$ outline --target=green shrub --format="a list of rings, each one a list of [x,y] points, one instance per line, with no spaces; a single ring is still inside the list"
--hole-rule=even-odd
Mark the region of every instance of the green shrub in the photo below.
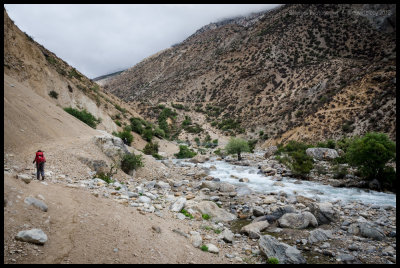
[[[121,169],[127,174],[129,174],[132,170],[136,170],[137,168],[142,167],[144,166],[142,160],[142,155],[136,155],[132,153],[128,153],[124,155],[121,161]]]
[[[223,156],[223,153],[219,147],[218,149],[214,151],[214,155],[215,154],[221,157]]]
[[[267,263],[270,264],[279,264],[279,260],[277,258],[271,257],[269,259],[268,257]]]
[[[300,142],[294,141],[289,141],[286,146],[278,145],[278,149],[275,154],[280,156],[276,158],[279,162],[284,164],[292,171],[293,175],[303,178],[306,178],[309,173],[313,167],[313,158],[306,154],[306,149],[313,146]],[[286,153],[286,155],[281,157],[281,153]]]
[[[66,107],[68,108],[64,108],[64,110],[74,116],[88,125],[93,128],[96,128],[96,126],[99,122],[100,124],[100,119],[95,118],[92,114],[88,112],[84,109],[85,110],[80,111],[71,107]]]
[[[164,130],[160,129],[162,128],[156,127],[154,129],[154,136],[155,136],[162,139],[163,138],[165,137],[165,133]]]
[[[108,184],[113,183],[113,181],[109,175],[110,174],[106,174],[103,172],[98,172],[94,177],[94,178],[98,178],[103,180],[104,181]]]
[[[130,146],[132,141],[133,141],[133,135],[131,134],[131,130],[130,126],[126,126],[123,131],[118,133],[114,132],[112,133],[113,135],[118,137],[121,138],[124,143],[125,144],[129,146]]]
[[[151,127],[152,126],[147,126],[144,130],[142,134],[142,136],[146,141],[151,142],[154,135],[153,131]]]
[[[206,220],[209,220],[211,217],[207,214],[202,214],[202,218]]]
[[[227,145],[226,144],[225,151],[229,154],[237,154],[238,158],[238,160],[241,160],[241,153],[244,152],[250,152],[250,148],[248,142],[240,138],[231,138]]]
[[[340,163],[338,163],[334,165],[332,169],[333,173],[333,178],[336,179],[342,179],[348,174],[347,167],[339,164]]]
[[[193,125],[191,125],[184,127],[185,130],[190,133],[197,134],[201,133],[204,130],[196,123]]]
[[[394,173],[386,165],[388,162],[396,159],[396,146],[395,142],[391,141],[386,134],[371,132],[362,137],[355,139],[348,149],[346,154],[349,164],[358,168],[364,178],[371,180],[376,179],[381,182],[386,183],[388,182],[385,175]]]
[[[127,110],[126,109],[121,107],[117,104],[114,104],[114,107],[118,110],[123,113],[123,114],[127,112]]]
[[[137,133],[140,135],[143,133],[143,129],[144,131],[142,124],[143,126],[143,120],[139,118],[132,118],[134,117],[130,118],[131,125],[132,131],[136,132]]]
[[[259,140],[254,140],[250,139],[248,142],[249,148],[251,153],[254,153],[254,150],[256,145],[258,141]]]
[[[200,139],[197,137],[195,137],[194,141],[196,142],[197,146],[200,146]]]
[[[201,250],[207,252],[208,251],[208,247],[206,245],[202,245],[200,248]]]
[[[176,154],[175,155],[178,159],[187,158],[191,158],[195,156],[197,154],[194,151],[190,150],[187,146],[183,145],[180,145],[179,148],[179,152]]]
[[[75,77],[76,78],[79,80],[81,80],[82,75],[81,75],[77,72],[75,68],[73,68],[69,71],[68,76],[69,74],[69,78]]]
[[[147,155],[153,155],[158,154],[159,146],[160,145],[156,142],[154,143],[151,142],[147,143],[143,150],[143,154],[144,153]]]
[[[336,148],[336,144],[334,140],[330,139],[325,142],[319,142],[317,143],[317,147],[327,148],[334,149]]]
[[[53,98],[58,99],[58,96],[59,94],[53,90],[49,92],[49,96]]]

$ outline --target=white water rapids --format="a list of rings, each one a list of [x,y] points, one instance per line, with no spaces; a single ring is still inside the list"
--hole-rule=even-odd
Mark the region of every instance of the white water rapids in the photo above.
[[[212,160],[197,165],[207,168],[213,166],[217,169],[211,169],[209,175],[215,178],[219,178],[223,182],[227,182],[236,186],[246,186],[254,191],[267,194],[274,192],[274,193],[285,192],[288,196],[296,194],[315,199],[321,202],[334,202],[339,201],[345,204],[356,201],[367,204],[382,206],[391,206],[396,207],[396,195],[371,190],[367,191],[357,188],[341,188],[310,181],[301,181],[301,184],[294,183],[297,179],[285,177],[279,182],[284,184],[284,187],[275,185],[272,185],[278,181],[270,179],[273,177],[258,174],[258,168],[250,166],[238,166],[230,164],[224,161],[219,161]],[[183,165],[195,165],[189,162],[177,160]],[[250,182],[239,182],[239,178],[247,178]],[[232,175],[238,178],[230,177]]]

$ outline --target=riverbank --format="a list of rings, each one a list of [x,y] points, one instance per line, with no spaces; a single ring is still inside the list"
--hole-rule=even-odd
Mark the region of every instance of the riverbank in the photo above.
[[[209,167],[201,167],[202,163],[193,163],[186,160],[178,161],[163,160],[159,163],[166,169],[163,175],[138,172],[133,176],[123,176],[111,185],[99,179],[72,177],[54,170],[46,181],[47,185],[59,185],[61,191],[76,192],[88,192],[99,205],[106,201],[109,206],[117,208],[119,219],[127,219],[132,212],[135,226],[148,226],[143,232],[150,235],[144,240],[147,250],[135,250],[136,258],[130,258],[120,246],[111,247],[102,253],[110,257],[118,253],[118,263],[265,263],[272,256],[271,249],[290,248],[294,256],[281,252],[276,257],[280,263],[364,263],[383,264],[396,262],[396,210],[394,206],[365,204],[361,202],[325,202],[301,195],[289,195],[282,191],[266,194],[258,193],[247,187],[242,187],[222,181],[210,175],[213,169],[211,162]],[[5,234],[5,263],[24,263],[32,253],[25,247],[35,247],[29,244],[14,240],[12,232]],[[179,250],[191,252],[193,258],[168,259],[172,251],[165,251],[155,244],[161,238],[165,239]],[[105,218],[101,217],[103,208],[99,207],[75,216],[75,223],[78,227],[96,213],[97,226],[105,223]],[[23,204],[23,199],[28,192],[7,196],[8,201],[5,210],[5,218],[13,218],[13,208],[10,203],[18,201]],[[59,262],[68,263],[78,263],[85,259],[76,249],[71,255]],[[62,232],[54,223],[58,219],[50,219],[45,230],[50,230],[49,241],[56,239],[53,232]],[[5,169],[9,180],[14,180],[20,184],[25,185],[21,180],[14,177],[19,173],[10,166]],[[33,183],[44,188],[40,191],[45,203],[58,203],[54,200],[46,196],[45,185],[34,180]],[[120,236],[115,234],[116,230],[108,223],[107,233],[103,233],[105,239]],[[237,168],[243,167],[250,158],[259,156],[249,154]],[[268,168],[279,170],[273,161],[270,166],[264,166],[264,171]],[[26,210],[34,212],[37,208],[24,204]],[[101,258],[101,262],[114,262],[113,258]],[[96,249],[89,235],[88,241],[94,252]],[[45,259],[31,259],[43,264]],[[85,207],[85,202],[79,201],[79,206]],[[133,241],[124,239],[127,245]],[[145,244],[135,244],[139,248]],[[159,252],[158,256],[151,248]],[[73,197],[79,199],[80,195]]]

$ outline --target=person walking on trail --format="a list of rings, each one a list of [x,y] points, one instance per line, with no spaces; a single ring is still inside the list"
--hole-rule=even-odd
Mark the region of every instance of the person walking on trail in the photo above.
[[[43,181],[45,178],[44,171],[44,167],[46,160],[44,156],[43,151],[39,150],[36,153],[35,159],[34,159],[33,163],[37,162],[36,163],[37,173],[37,179],[39,180],[41,174]]]

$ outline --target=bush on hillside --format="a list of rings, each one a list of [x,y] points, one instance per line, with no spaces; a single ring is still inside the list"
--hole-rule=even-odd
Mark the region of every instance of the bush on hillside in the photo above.
[[[84,109],[85,110],[80,111],[71,107],[66,107],[68,108],[64,108],[64,110],[74,116],[88,125],[93,128],[96,128],[97,124],[100,123],[100,119],[95,118],[92,114],[88,112]]]
[[[142,155],[136,155],[132,153],[127,153],[122,157],[121,164],[121,169],[127,174],[128,174],[132,171],[144,166],[142,159]]]
[[[180,145],[179,148],[179,152],[176,154],[175,155],[178,159],[189,158],[191,158],[195,156],[196,154],[197,153],[193,151],[186,146],[184,145]]]
[[[125,129],[121,132],[117,132],[119,133],[114,132],[112,133],[113,135],[118,137],[121,138],[124,143],[125,144],[129,146],[130,146],[133,140],[133,135],[129,132],[131,132],[130,129],[132,129],[128,126],[129,127],[125,127]]]
[[[49,92],[49,96],[53,98],[58,99],[58,95],[60,95],[55,91],[53,90]]]

